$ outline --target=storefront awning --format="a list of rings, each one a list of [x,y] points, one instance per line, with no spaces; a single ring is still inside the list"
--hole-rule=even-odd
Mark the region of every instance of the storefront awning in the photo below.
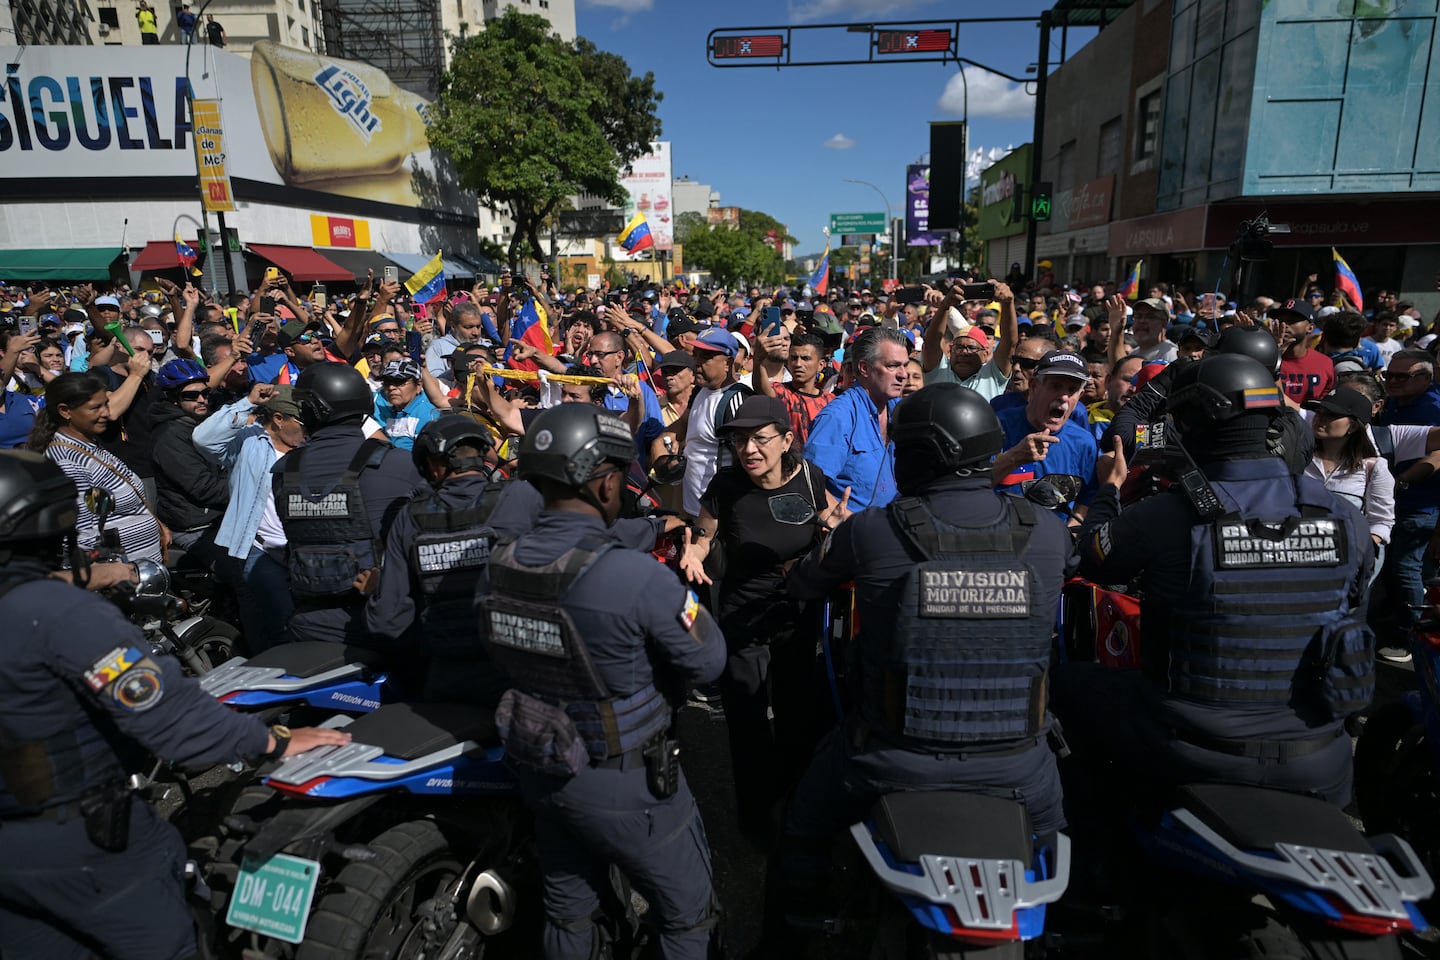
[[[377,282],[383,279],[383,269],[388,266],[401,266],[395,261],[375,251],[334,248],[326,248],[321,251],[324,257],[351,271],[356,283],[363,283],[368,271],[373,270]]]
[[[278,267],[294,281],[312,281],[354,283],[354,274],[349,270],[335,263],[308,247],[265,244],[247,244],[248,250]]]
[[[141,251],[130,260],[130,271],[145,272],[184,269],[179,261],[175,241],[149,241]],[[183,241],[193,250],[199,250],[197,241]]]
[[[13,281],[48,280],[104,281],[111,279],[112,267],[120,254],[119,248],[69,248],[0,250],[0,280]]]

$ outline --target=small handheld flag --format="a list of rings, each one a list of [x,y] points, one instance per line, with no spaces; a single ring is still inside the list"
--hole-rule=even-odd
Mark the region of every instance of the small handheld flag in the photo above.
[[[1338,252],[1336,248],[1332,247],[1332,255],[1335,267],[1336,277],[1336,288],[1343,293],[1356,311],[1364,312],[1363,295],[1358,279],[1345,260]]]
[[[652,248],[654,243],[647,220],[642,212],[637,211],[616,239],[619,244],[628,254],[634,254]]]
[[[829,267],[828,259],[829,255],[829,237],[827,231],[827,244],[821,261],[814,273],[809,277],[808,284],[816,296],[825,296],[828,291]]]
[[[521,307],[511,325],[510,340],[511,345],[517,340],[523,341],[546,355],[553,353],[553,343],[548,324],[548,314],[544,306],[536,298],[532,297]],[[510,365],[520,369],[535,370],[540,366],[533,360],[513,360]],[[507,360],[509,360],[510,349],[506,348]]]
[[[174,239],[179,264],[194,276],[202,276],[203,272],[195,266],[199,256],[193,248],[180,239],[177,232]]]
[[[405,288],[411,295],[415,304],[423,305],[445,296],[446,290],[441,253],[437,252],[429,262],[406,281]]]
[[[1140,282],[1143,260],[1139,260],[1135,264],[1121,291],[1122,295],[1127,299],[1133,301],[1139,299]]]

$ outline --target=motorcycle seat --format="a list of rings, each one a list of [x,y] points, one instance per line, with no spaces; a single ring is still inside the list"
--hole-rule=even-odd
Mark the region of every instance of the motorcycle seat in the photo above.
[[[874,806],[871,814],[878,835],[898,861],[916,864],[922,855],[975,859],[1031,861],[1033,853],[1032,830],[1027,811],[1021,803],[980,794],[949,791],[896,792],[881,797]]]
[[[358,718],[345,727],[355,742],[380,748],[385,755],[405,760],[414,760],[448,747],[468,740],[484,745],[498,745],[499,737],[495,726],[493,708],[469,704],[413,703],[388,704],[375,711]]]
[[[1278,843],[1312,847],[1342,852],[1373,853],[1372,847],[1340,809],[1320,799],[1268,788],[1222,784],[1193,784],[1179,788],[1179,803],[1228,842],[1242,850],[1269,851]]]
[[[352,645],[322,641],[304,641],[280,644],[264,651],[246,662],[248,667],[267,667],[283,669],[286,675],[301,678],[308,678],[350,664],[358,663],[368,666],[378,666],[382,659],[379,651]]]

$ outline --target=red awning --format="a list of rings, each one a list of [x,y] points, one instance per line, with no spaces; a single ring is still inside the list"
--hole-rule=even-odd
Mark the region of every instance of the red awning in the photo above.
[[[129,267],[131,271],[146,272],[183,269],[178,257],[176,246],[173,240],[167,241],[149,241],[141,251],[131,259]],[[198,250],[198,242],[191,240],[182,241],[192,248]]]
[[[349,270],[325,258],[311,248],[296,246],[264,244],[247,244],[248,250],[277,266],[294,281],[318,281],[355,283],[355,275]]]

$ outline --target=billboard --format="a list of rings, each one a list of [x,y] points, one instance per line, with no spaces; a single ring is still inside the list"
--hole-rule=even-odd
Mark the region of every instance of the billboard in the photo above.
[[[192,119],[187,97],[219,101],[224,150],[214,158],[229,178],[235,200],[304,206],[418,222],[466,225],[477,222],[475,198],[461,191],[449,163],[429,149],[426,131],[429,102],[396,86],[377,68],[261,41],[249,59],[209,47],[194,47],[187,67],[186,46],[1,47],[11,94],[0,101],[0,197],[19,199],[182,195],[193,190],[197,174]]]
[[[657,252],[673,250],[674,216],[672,199],[671,142],[662,141],[653,143],[651,153],[637,158],[621,176],[621,184],[628,194],[624,212],[625,223],[638,211],[645,214]],[[612,244],[614,258],[618,261],[637,259],[652,259],[647,251],[631,256],[616,244]]]
[[[984,240],[1023,234],[1027,228],[1026,219],[1016,216],[1016,198],[1027,196],[1031,169],[1031,145],[1027,143],[1016,148],[980,174],[981,202],[978,219],[978,236]]]
[[[906,226],[907,246],[935,246],[943,243],[947,235],[945,231],[931,233],[928,228],[930,185],[930,167],[926,165],[911,165],[906,168]]]

